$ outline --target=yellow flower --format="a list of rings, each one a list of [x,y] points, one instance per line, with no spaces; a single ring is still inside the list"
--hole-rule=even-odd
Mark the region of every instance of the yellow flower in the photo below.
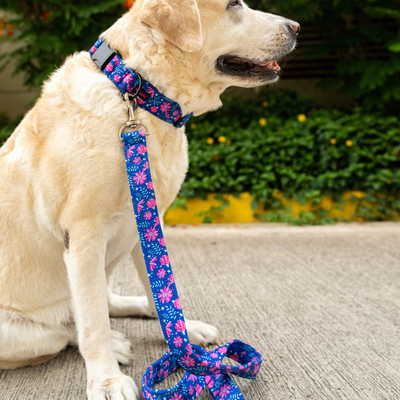
[[[298,121],[301,122],[305,122],[307,118],[305,114],[300,114],[298,117]]]
[[[210,137],[210,138],[207,139],[207,143],[210,145],[212,145],[214,143],[214,139]]]
[[[267,125],[267,120],[265,118],[261,118],[259,121],[260,125],[265,126]]]
[[[222,143],[226,142],[226,137],[224,136],[220,136],[218,139],[219,142]]]
[[[231,140],[227,140],[226,144],[229,145],[231,144]]]
[[[331,138],[330,141],[331,144],[334,145],[338,142],[337,141],[335,138]]]
[[[350,140],[347,140],[346,142],[346,146],[351,147],[353,144],[354,143]]]
[[[387,179],[386,182],[387,184],[391,184],[391,179]]]
[[[192,129],[196,129],[197,127],[198,126],[194,123],[192,123],[191,126]]]
[[[268,107],[269,103],[266,101],[265,101],[261,104],[265,107]]]

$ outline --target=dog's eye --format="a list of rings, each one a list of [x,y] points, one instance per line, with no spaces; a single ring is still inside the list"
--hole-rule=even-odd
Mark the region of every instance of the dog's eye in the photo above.
[[[228,7],[234,7],[241,6],[241,1],[239,0],[230,0],[229,5],[228,3]]]

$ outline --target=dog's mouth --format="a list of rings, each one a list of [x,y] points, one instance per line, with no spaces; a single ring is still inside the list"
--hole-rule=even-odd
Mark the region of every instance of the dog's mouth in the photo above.
[[[264,80],[275,80],[277,77],[277,72],[281,69],[276,60],[259,62],[235,56],[231,56],[220,56],[217,60],[216,66],[219,71],[225,74],[247,78],[258,78]]]

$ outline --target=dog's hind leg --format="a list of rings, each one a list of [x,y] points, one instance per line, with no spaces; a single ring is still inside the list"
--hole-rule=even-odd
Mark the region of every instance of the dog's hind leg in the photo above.
[[[69,344],[73,344],[76,339],[75,329],[73,325],[48,326],[28,320],[18,313],[1,310],[0,313],[0,369],[13,369],[41,364],[53,358]]]

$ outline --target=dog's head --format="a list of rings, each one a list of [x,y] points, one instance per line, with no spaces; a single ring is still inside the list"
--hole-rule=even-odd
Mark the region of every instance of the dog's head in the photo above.
[[[196,61],[195,68],[204,72],[196,75],[201,79],[211,82],[219,82],[223,87],[231,86],[252,87],[274,82],[278,79],[278,72],[280,68],[277,61],[292,51],[295,47],[297,35],[301,26],[295,22],[275,15],[252,10],[241,0],[141,0],[139,6],[139,21],[151,29],[156,37],[160,36],[185,53],[191,53],[192,57],[185,55],[183,59],[191,58]]]

